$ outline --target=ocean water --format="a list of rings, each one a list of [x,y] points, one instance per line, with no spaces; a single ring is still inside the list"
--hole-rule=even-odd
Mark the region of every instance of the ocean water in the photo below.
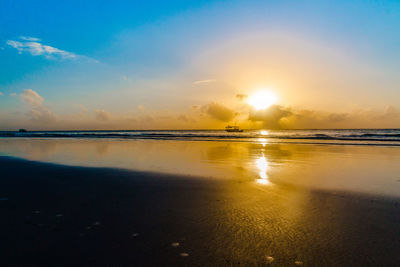
[[[400,129],[382,129],[380,130],[297,130],[275,131],[247,130],[241,133],[229,133],[219,130],[199,130],[151,131],[35,131],[22,133],[18,132],[0,132],[0,155],[17,157],[31,160],[77,166],[107,167],[195,176],[217,179],[230,179],[251,182],[264,186],[287,185],[314,189],[347,191],[400,197]]]
[[[0,138],[14,137],[37,138],[101,138],[124,139],[142,139],[165,140],[212,141],[230,141],[253,142],[259,142],[265,140],[272,142],[311,143],[346,144],[385,145],[400,145],[400,129],[348,129],[344,130],[332,129],[328,130],[246,130],[240,133],[229,133],[223,130],[132,130],[110,131],[31,131],[27,132],[7,131],[0,131]]]

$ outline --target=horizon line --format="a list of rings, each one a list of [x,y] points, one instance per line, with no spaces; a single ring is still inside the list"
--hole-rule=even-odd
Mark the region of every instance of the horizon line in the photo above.
[[[17,132],[21,129],[23,129],[29,132],[73,132],[80,131],[84,132],[95,131],[133,131],[219,131],[217,130],[226,131],[222,128],[206,129],[120,129],[116,130],[110,129],[79,129],[71,130],[73,129],[55,130],[29,130],[21,128],[17,130],[0,130],[0,132]],[[264,130],[275,131],[288,131],[311,130],[400,130],[400,126],[399,128],[310,128],[276,129],[270,129],[266,128],[254,129],[255,128],[244,129],[242,130],[251,131],[255,131],[259,130],[260,131]]]

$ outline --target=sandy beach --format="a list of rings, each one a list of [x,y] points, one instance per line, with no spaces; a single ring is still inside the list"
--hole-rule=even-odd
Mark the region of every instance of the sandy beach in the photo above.
[[[257,0],[113,1],[73,0],[56,2],[0,0],[0,267],[117,266],[225,266],[400,267],[400,0],[394,1],[263,1]]]
[[[1,173],[0,184],[0,246],[2,266],[41,266],[45,265],[72,266],[228,266],[233,265],[252,266],[256,265],[287,266],[397,266],[400,259],[398,252],[400,245],[400,203],[397,198],[383,197],[336,191],[312,190],[290,186],[261,187],[237,180],[215,180],[198,177],[103,168],[76,167],[30,161],[4,156],[0,158]]]

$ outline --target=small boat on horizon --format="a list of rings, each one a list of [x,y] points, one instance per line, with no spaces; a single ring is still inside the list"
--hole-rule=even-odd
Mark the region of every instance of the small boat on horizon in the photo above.
[[[243,132],[243,129],[240,129],[239,126],[235,126],[237,125],[233,126],[228,125],[225,127],[225,131],[228,132]]]

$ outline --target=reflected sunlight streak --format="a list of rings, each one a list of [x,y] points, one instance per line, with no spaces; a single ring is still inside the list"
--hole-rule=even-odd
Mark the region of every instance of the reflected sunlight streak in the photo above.
[[[269,167],[269,165],[264,155],[261,156],[261,157],[256,160],[256,165],[259,170],[259,173],[260,179],[257,179],[257,183],[264,184],[270,184],[270,182],[268,179],[267,171]]]
[[[266,138],[259,138],[257,141],[261,143],[264,148],[268,142]]]

